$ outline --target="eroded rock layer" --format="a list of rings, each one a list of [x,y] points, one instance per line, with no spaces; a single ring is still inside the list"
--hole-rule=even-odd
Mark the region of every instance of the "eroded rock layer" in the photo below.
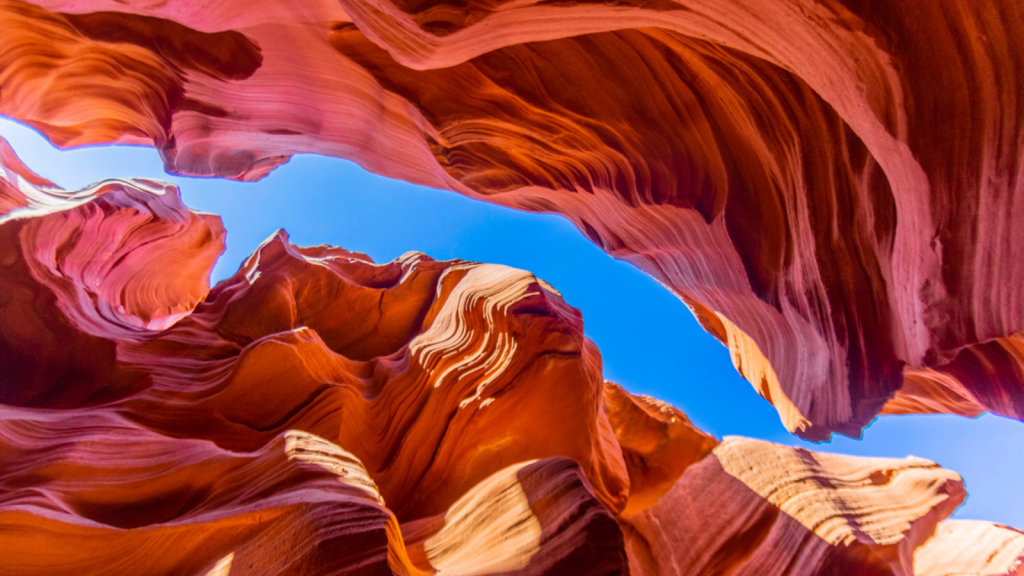
[[[582,317],[547,283],[519,269],[459,261],[439,262],[413,252],[385,265],[336,247],[294,247],[280,231],[265,242],[232,277],[209,289],[207,278],[225,237],[218,217],[187,210],[174,186],[147,180],[108,181],[71,193],[30,172],[0,140],[0,247],[0,361],[0,552],[3,574],[290,575],[325,574],[475,575],[760,574],[940,574],[945,565],[966,574],[1017,573],[1024,549],[1019,531],[985,523],[941,522],[966,498],[960,477],[928,461],[872,459],[820,454],[739,437],[719,441],[692,426],[681,410],[602,380],[600,353],[583,334]]]
[[[706,328],[730,348],[737,368],[778,408],[786,427],[807,438],[823,439],[835,431],[854,435],[879,412],[989,412],[1024,418],[1024,363],[1018,340],[1024,329],[1024,244],[1017,223],[1024,219],[1024,42],[1024,8],[1019,1],[944,0],[916,6],[854,0],[684,0],[467,2],[385,0],[265,1],[258,10],[237,2],[125,2],[118,0],[0,1],[0,112],[30,123],[62,147],[108,141],[153,144],[174,173],[258,179],[297,152],[312,152],[353,159],[374,172],[527,210],[562,213],[609,253],[637,264],[685,299]]]

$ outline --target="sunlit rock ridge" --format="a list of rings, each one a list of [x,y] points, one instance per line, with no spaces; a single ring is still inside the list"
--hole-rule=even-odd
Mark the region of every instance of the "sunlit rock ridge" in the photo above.
[[[777,408],[787,428],[808,439],[822,439],[836,431],[855,436],[879,412],[1024,415],[1024,240],[1019,223],[1024,221],[1024,7],[1018,0],[906,2],[775,0],[474,1],[336,0],[233,2],[86,0],[0,1],[0,112],[33,125],[59,146],[117,142],[154,145],[171,173],[259,179],[295,153],[310,152],[352,159],[373,172],[527,210],[563,214],[610,254],[634,263],[684,299],[707,330],[729,347],[738,370]]]
[[[0,139],[0,456],[0,574],[267,576],[316,574],[481,575],[974,575],[1021,574],[1024,560],[1024,532],[987,522],[945,520],[967,497],[961,477],[927,460],[841,457],[732,436],[719,441],[695,428],[679,409],[602,380],[600,352],[583,334],[582,317],[553,287],[524,270],[462,261],[437,261],[415,252],[383,265],[341,248],[292,246],[283,230],[272,236],[232,276],[210,289],[206,280],[225,239],[219,217],[185,208],[175,186],[151,180],[111,180],[69,192],[28,170]]]

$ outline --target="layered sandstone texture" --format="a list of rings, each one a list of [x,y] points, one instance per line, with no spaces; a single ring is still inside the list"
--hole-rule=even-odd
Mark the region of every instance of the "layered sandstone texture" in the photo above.
[[[282,231],[269,238],[231,277],[210,289],[207,278],[225,239],[219,218],[185,208],[174,186],[150,180],[108,180],[79,191],[65,191],[27,169],[0,139],[0,441],[0,573],[100,575],[548,575],[944,575],[1019,574],[1024,556],[1024,533],[990,523],[943,521],[967,496],[959,476],[928,461],[860,458],[823,454],[742,438],[715,439],[692,426],[681,410],[602,380],[600,352],[583,334],[582,317],[552,286],[526,272],[502,266],[433,259],[413,252],[385,265],[336,247],[294,247]]]
[[[706,329],[730,348],[736,368],[777,408],[786,427],[806,438],[821,439],[836,431],[855,436],[878,413],[942,412],[973,415],[987,411],[1024,418],[1024,259],[1024,41],[1024,5],[1019,0],[904,2],[849,0],[471,0],[264,0],[258,7],[238,1],[0,0],[0,112],[29,123],[61,146],[116,142],[153,145],[173,173],[259,179],[297,152],[346,157],[377,173],[522,209],[563,214],[610,254],[637,264],[685,300]]]

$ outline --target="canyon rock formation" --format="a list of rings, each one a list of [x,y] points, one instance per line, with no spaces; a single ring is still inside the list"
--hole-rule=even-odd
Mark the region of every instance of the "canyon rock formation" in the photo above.
[[[926,460],[861,458],[818,453],[744,438],[716,439],[696,429],[679,409],[602,380],[600,352],[583,334],[582,317],[553,287],[523,270],[461,261],[440,262],[413,252],[385,265],[337,247],[295,247],[282,231],[270,237],[232,276],[210,289],[207,279],[225,238],[219,218],[185,208],[175,186],[149,180],[111,180],[68,192],[28,170],[0,139],[0,492],[0,574],[243,575],[367,574],[520,575],[967,575],[1024,573],[1024,533],[985,522],[945,521],[966,496],[960,476]]]
[[[563,214],[603,249],[644,269],[686,301],[707,330],[729,347],[738,370],[773,404],[789,429],[808,439],[825,439],[834,431],[855,436],[878,413],[940,412],[1024,417],[1024,242],[1018,225],[1024,218],[1024,5],[1017,1],[938,0],[921,5],[855,0],[707,0],[545,1],[267,0],[257,8],[234,1],[3,0],[0,4],[0,112],[33,125],[60,146],[118,142],[153,145],[171,172],[242,179],[260,179],[295,153],[311,152],[348,158],[377,173],[522,209]]]

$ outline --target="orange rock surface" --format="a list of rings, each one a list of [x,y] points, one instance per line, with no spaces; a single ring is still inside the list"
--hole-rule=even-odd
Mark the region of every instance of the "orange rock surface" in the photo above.
[[[147,180],[104,181],[80,191],[64,191],[28,170],[0,141],[0,247],[0,392],[0,549],[3,574],[276,575],[339,574],[454,575],[771,574],[939,574],[948,565],[965,574],[1016,573],[1024,546],[1018,531],[986,523],[942,522],[966,497],[960,477],[929,462],[825,455],[739,437],[719,441],[695,428],[680,410],[602,380],[600,352],[583,334],[582,317],[547,283],[522,270],[460,261],[439,262],[413,252],[385,265],[336,247],[294,247],[280,231],[265,242],[233,276],[210,289],[206,279],[224,240],[219,217],[188,211],[174,186]],[[949,541],[959,551],[951,564]]]
[[[1024,418],[1024,364],[1018,341],[1024,331],[1024,243],[1017,225],[1024,217],[1024,73],[1024,7],[1015,0],[940,0],[923,6],[849,0],[682,0],[466,2],[386,0],[266,0],[257,8],[238,2],[123,2],[119,0],[3,0],[0,4],[0,112],[27,122],[61,146],[111,142],[153,144],[172,173],[258,179],[295,153],[312,152],[352,159],[374,172],[528,210],[562,213],[609,253],[637,264],[683,298],[710,332],[730,347],[736,366],[779,411],[787,428],[807,438],[821,439],[836,431],[855,436],[878,412],[990,412]]]

